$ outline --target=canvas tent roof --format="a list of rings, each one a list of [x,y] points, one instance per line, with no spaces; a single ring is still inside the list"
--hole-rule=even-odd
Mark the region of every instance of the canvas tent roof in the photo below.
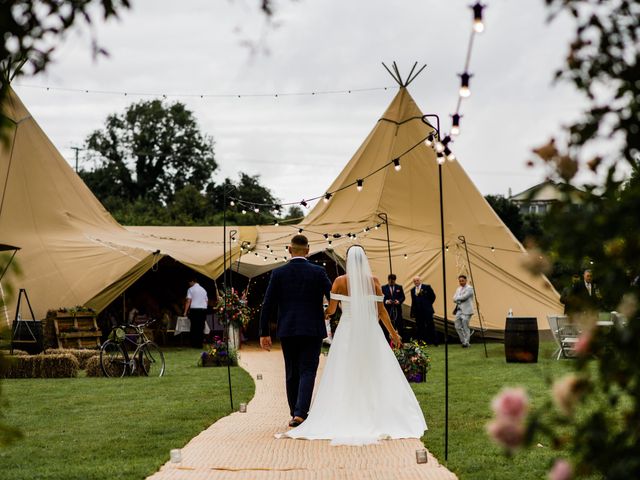
[[[0,145],[0,243],[21,247],[16,257],[23,274],[14,280],[15,287],[26,288],[37,318],[44,318],[47,309],[85,304],[101,310],[164,256],[168,255],[208,277],[215,278],[223,271],[222,227],[190,228],[173,227],[160,233],[151,227],[127,229],[118,224],[104,208],[59,153],[13,91],[9,90],[2,112],[10,119],[9,141]],[[235,227],[244,240],[255,241],[256,227]],[[239,246],[233,245],[231,251],[233,258],[239,255]],[[14,313],[10,304],[5,321],[12,317]]]
[[[311,240],[311,253],[322,251],[330,247],[323,234],[342,233],[341,239],[333,239],[331,253],[341,258],[345,257],[347,248],[354,242],[343,235],[349,233],[359,234],[355,242],[363,245],[368,253],[373,271],[384,283],[389,272],[389,260],[385,227],[365,229],[381,223],[380,213],[387,213],[393,271],[407,292],[415,275],[432,285],[438,297],[434,306],[438,317],[443,317],[443,294],[439,205],[438,166],[434,150],[423,142],[434,129],[422,121],[423,114],[405,88],[401,88],[390,105],[350,161],[326,191],[335,193],[328,203],[320,201],[298,227],[258,227],[256,250],[260,255],[243,255],[241,263],[260,265],[264,254],[272,261],[300,226]],[[459,236],[465,237],[484,326],[500,337],[504,329],[506,313],[511,308],[516,316],[536,316],[540,329],[549,330],[546,315],[563,311],[558,294],[545,276],[533,274],[523,266],[529,255],[491,208],[466,174],[460,163],[447,161],[442,167],[447,277],[447,308],[453,311],[452,297],[457,286],[457,277],[461,272],[470,276],[466,252]],[[365,179],[361,192],[353,186],[344,188],[395,159],[400,157],[401,171],[388,167]],[[472,318],[472,325],[478,327],[478,315]]]

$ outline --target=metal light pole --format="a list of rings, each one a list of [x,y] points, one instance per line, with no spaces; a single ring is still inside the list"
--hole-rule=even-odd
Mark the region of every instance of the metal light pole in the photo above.
[[[442,267],[443,289],[443,306],[444,324],[445,346],[445,438],[444,440],[445,460],[448,460],[448,438],[449,398],[449,385],[448,372],[449,368],[448,361],[448,324],[447,307],[446,278],[445,241],[444,220],[443,197],[442,164],[439,160],[438,163],[439,189],[440,224],[441,228],[441,249]],[[438,136],[438,140],[440,140],[440,123],[439,116],[435,114],[428,114],[422,116],[422,121],[426,124],[434,128],[428,121],[428,117],[434,117],[436,120],[436,129]],[[438,153],[438,159],[442,154]]]
[[[227,275],[226,258],[226,226],[227,195],[228,191],[225,185],[223,191],[223,312],[223,316],[226,323],[229,324],[229,317],[227,309],[227,288],[226,279]],[[227,364],[228,378],[229,392],[231,411],[234,411],[230,366],[231,360],[230,355],[227,355]],[[229,345],[228,332],[224,332],[227,334],[224,335],[227,353],[229,353]]]
[[[387,244],[388,250],[389,270],[389,274],[393,274],[392,267],[392,262],[390,246],[390,240],[388,222],[388,217],[386,213],[382,212],[377,214],[377,216],[383,220],[385,224],[386,230]]]

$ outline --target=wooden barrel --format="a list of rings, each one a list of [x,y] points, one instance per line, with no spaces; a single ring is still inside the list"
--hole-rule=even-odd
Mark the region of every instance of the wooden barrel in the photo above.
[[[506,321],[504,342],[505,340],[505,354],[507,362],[532,363],[537,363],[539,346],[539,335],[536,317],[508,317]]]

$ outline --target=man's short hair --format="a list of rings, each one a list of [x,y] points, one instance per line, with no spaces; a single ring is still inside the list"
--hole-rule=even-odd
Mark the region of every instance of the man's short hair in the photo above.
[[[308,248],[309,244],[307,237],[303,235],[299,234],[292,237],[291,241],[291,245],[295,247],[302,248]]]
[[[397,278],[395,274],[389,274],[388,276],[388,280],[394,280],[394,282]]]
[[[467,276],[463,274],[462,274],[458,276],[458,279],[463,278],[466,280],[467,278]]]

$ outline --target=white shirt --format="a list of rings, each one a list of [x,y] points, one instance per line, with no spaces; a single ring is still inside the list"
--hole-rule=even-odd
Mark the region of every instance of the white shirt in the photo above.
[[[187,298],[191,300],[190,307],[192,309],[206,309],[208,305],[208,298],[206,290],[197,283],[188,289],[187,294]]]
[[[589,295],[592,295],[592,284],[587,282],[585,282],[585,288],[586,286],[588,293],[589,291]]]

